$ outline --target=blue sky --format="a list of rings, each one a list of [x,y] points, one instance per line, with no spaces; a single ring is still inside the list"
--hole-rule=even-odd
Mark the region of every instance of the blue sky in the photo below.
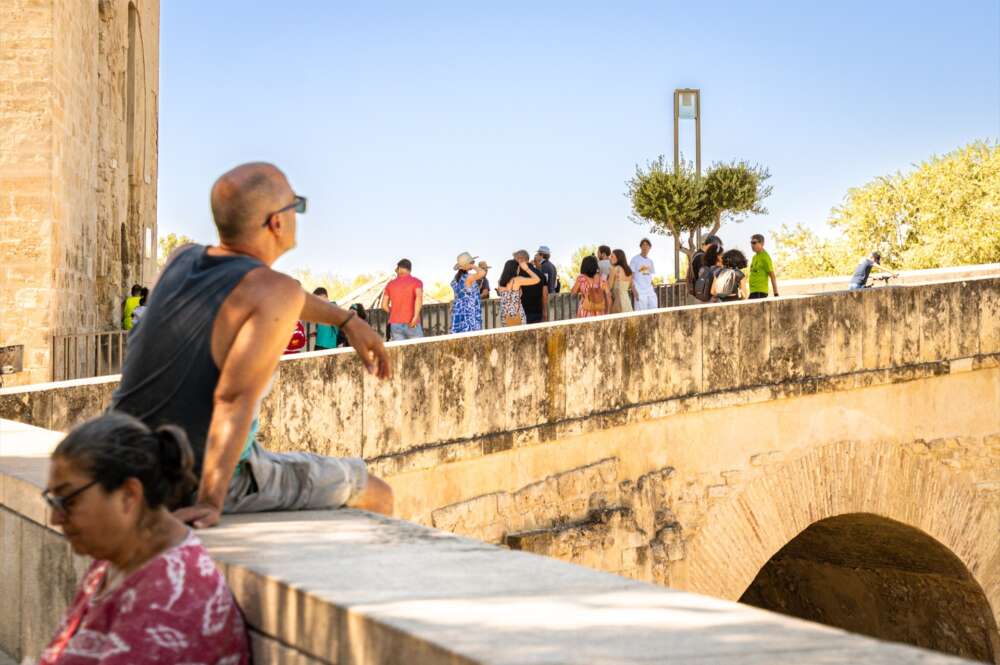
[[[975,140],[1000,138],[1000,0],[959,0],[952,2],[846,1],[827,3],[757,2],[542,3],[534,2],[272,2],[169,0],[161,3],[159,233],[175,232],[214,241],[207,191],[218,174],[243,161],[266,160],[278,163],[311,207],[299,224],[299,247],[277,265],[286,270],[302,267],[349,276],[392,268],[399,257],[408,256],[424,281],[447,280],[456,254],[467,249],[499,265],[513,250],[549,244],[560,264],[581,244],[604,242],[632,254],[646,230],[630,221],[624,185],[638,163],[672,151],[672,90],[698,86],[703,95],[703,163],[742,158],[768,166],[773,175],[768,215],[722,229],[728,246],[748,247],[748,235],[801,221],[819,230],[849,188]],[[672,271],[670,239],[652,237],[659,273]],[[682,124],[682,150],[693,159],[693,122]]]

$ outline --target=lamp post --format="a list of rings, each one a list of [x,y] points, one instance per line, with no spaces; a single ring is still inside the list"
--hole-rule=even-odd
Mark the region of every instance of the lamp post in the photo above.
[[[700,89],[683,88],[674,90],[674,115],[673,119],[674,157],[675,172],[680,172],[679,127],[679,120],[684,119],[693,119],[695,123],[695,160],[697,177],[701,177],[701,120]],[[675,279],[679,281],[680,238],[675,238],[674,254],[675,264]],[[699,227],[697,234],[697,244],[701,245],[701,228]]]

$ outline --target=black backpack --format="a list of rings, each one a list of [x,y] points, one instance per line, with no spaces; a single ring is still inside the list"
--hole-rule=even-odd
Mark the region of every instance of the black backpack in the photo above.
[[[712,266],[706,266],[701,268],[695,281],[692,295],[698,300],[702,302],[710,302],[712,298],[711,289],[713,281],[716,271],[716,267]]]
[[[697,270],[700,269],[704,258],[704,252],[699,249],[692,257],[688,264],[687,272],[685,280],[688,285],[688,291],[691,296],[695,296],[695,285],[698,273]]]

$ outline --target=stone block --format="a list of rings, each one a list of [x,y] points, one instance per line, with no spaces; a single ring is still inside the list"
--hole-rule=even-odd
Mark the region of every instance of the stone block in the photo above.
[[[702,391],[707,392],[729,390],[739,387],[741,377],[740,338],[740,320],[738,308],[733,306],[715,305],[701,308],[702,316]]]
[[[575,418],[620,408],[627,402],[624,380],[624,369],[628,353],[626,344],[627,330],[634,337],[638,328],[648,324],[631,323],[632,317],[623,318],[577,321],[566,330],[565,384],[566,417]],[[629,357],[630,371],[642,371],[632,364],[645,361]],[[653,354],[647,354],[651,362]]]
[[[328,354],[283,360],[280,364],[280,374],[270,393],[278,397],[275,409],[266,415],[274,419],[269,426],[266,444],[270,449],[284,451],[308,451],[324,455],[361,457],[362,453],[362,418],[364,411],[362,403],[364,371],[359,359],[353,352]],[[260,421],[266,422],[262,412]]]
[[[5,652],[18,661],[22,658],[21,649],[22,585],[22,527],[23,517],[0,507],[0,569],[3,573],[0,577],[0,652]]]
[[[70,547],[62,536],[46,528],[29,521],[23,521],[21,526],[22,594],[22,656],[37,658],[53,636],[63,613],[75,595],[77,584],[75,568]]]
[[[977,280],[979,299],[979,353],[984,354],[1000,353],[1000,280],[996,279]]]
[[[861,294],[863,308],[862,341],[862,353],[863,367],[867,370],[892,367],[892,355],[897,315],[893,308],[894,301],[892,288],[868,289]]]
[[[458,335],[451,338],[391,347],[389,352],[394,364],[394,381],[379,381],[365,374],[363,403],[365,407],[363,452],[366,459],[396,453],[429,443],[459,440],[504,430],[507,422],[505,371],[501,359],[505,354],[508,334]]]
[[[318,659],[303,653],[259,632],[250,630],[250,641],[253,663],[272,665],[335,665],[334,655],[330,654],[328,658]]]
[[[980,351],[980,313],[981,307],[982,281],[972,281],[952,282],[941,285],[943,291],[947,294],[950,301],[951,320],[950,331],[950,344],[948,358],[962,358],[977,355]]]
[[[768,327],[755,334],[762,345],[766,341],[768,356],[765,375],[768,382],[775,384],[801,379],[804,373],[805,350],[803,343],[803,313],[808,300],[800,299],[768,299],[758,302],[768,309]]]
[[[549,397],[555,397],[554,385],[550,396],[548,384],[542,382],[551,376],[562,377],[564,354],[558,352],[550,353],[547,330],[529,327],[516,329],[504,334],[504,342],[500,347],[502,354],[503,382],[505,386],[505,403],[495,405],[505,416],[504,430],[509,433],[515,431],[532,431],[535,427],[548,421],[553,414],[561,418],[562,407],[549,403]],[[511,436],[511,446],[516,444]]]
[[[824,350],[830,341],[832,329],[834,325],[834,296],[824,295],[804,300],[792,301],[802,308],[802,316],[803,344],[804,352],[803,377],[815,377],[827,375],[827,359]]]
[[[701,389],[702,363],[701,343],[702,339],[702,308],[687,308],[651,315],[625,317],[623,356],[623,386],[628,404],[643,404],[697,393]]]
[[[920,305],[921,319],[920,330],[921,334],[919,362],[933,362],[949,359],[951,352],[952,301],[949,284],[928,284],[917,288]]]

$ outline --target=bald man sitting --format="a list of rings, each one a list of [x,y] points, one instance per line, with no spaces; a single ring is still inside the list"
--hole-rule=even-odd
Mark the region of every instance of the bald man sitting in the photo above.
[[[275,453],[264,450],[256,440],[259,407],[297,320],[333,325],[343,331],[370,373],[384,380],[392,371],[380,336],[352,311],[344,310],[303,290],[293,278],[271,269],[270,265],[296,245],[296,214],[306,211],[306,199],[295,194],[282,171],[268,163],[249,163],[220,176],[211,190],[211,207],[219,235],[219,246],[186,245],[173,251],[149,297],[143,322],[130,336],[120,384],[113,397],[111,408],[132,414],[153,427],[167,422],[181,425],[188,433],[201,483],[192,505],[177,509],[176,516],[198,528],[216,525],[222,513],[353,507],[392,514],[393,494],[387,483],[367,473],[363,459],[326,457],[303,452]]]

